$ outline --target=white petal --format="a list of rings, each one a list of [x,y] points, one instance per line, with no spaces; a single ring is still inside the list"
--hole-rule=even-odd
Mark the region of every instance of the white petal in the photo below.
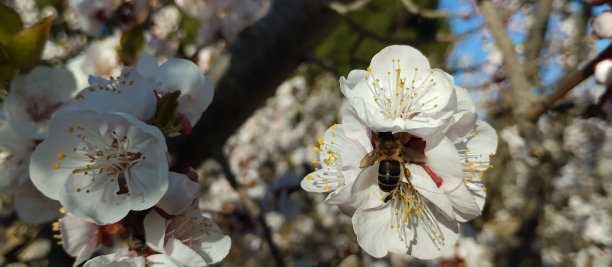
[[[92,110],[100,112],[120,112],[127,113],[141,120],[148,120],[154,116],[157,102],[156,97],[153,91],[154,85],[143,77],[134,69],[126,67],[116,81],[108,81],[103,84],[92,84],[78,93],[74,101],[57,112],[55,116],[68,112],[80,110]]]
[[[199,190],[199,183],[190,180],[186,175],[169,171],[169,185],[166,193],[156,206],[160,208],[168,214],[173,215],[179,214],[187,208],[195,199]]]
[[[478,204],[475,198],[465,185],[461,184],[457,188],[446,193],[449,200],[453,203],[453,207],[455,211],[455,219],[461,222],[465,222],[474,218],[480,215],[482,211],[483,206]]]
[[[156,210],[152,210],[144,217],[143,224],[145,233],[145,237],[147,245],[153,249],[159,252],[165,252],[164,245],[166,226],[166,221]]]
[[[185,266],[191,266],[195,267],[202,266],[208,266],[207,262],[197,253],[189,247],[178,240],[170,238],[166,245],[166,251],[169,256]]]
[[[395,71],[396,68],[400,68],[404,72],[406,72],[406,77],[412,77],[416,74],[415,67],[422,71],[423,70],[429,70],[430,66],[426,57],[418,50],[412,47],[404,45],[393,45],[384,48],[373,57],[370,64],[372,71],[376,77],[386,77],[388,71]],[[392,60],[395,60],[396,65],[394,66]]]
[[[447,128],[445,131],[448,138],[453,142],[459,138],[464,136],[474,128],[477,117],[476,111],[468,92],[464,89],[456,86],[455,88],[457,97],[457,105],[458,109],[451,119]]]
[[[48,124],[52,114],[60,107],[71,100],[76,90],[76,82],[71,72],[63,69],[38,66],[26,75],[16,77],[11,83],[11,89],[9,94],[4,101],[3,109],[7,119],[10,123],[14,130],[23,136],[34,139],[44,139],[48,134]]]
[[[309,192],[321,193],[326,192],[330,192],[336,190],[340,184],[333,178],[328,178],[323,170],[318,170],[311,173],[302,179],[301,186],[303,189]],[[332,180],[325,180],[327,179],[334,179]]]
[[[354,183],[351,189],[351,199],[349,204],[354,207],[358,209],[369,209],[376,208],[380,207],[384,205],[383,199],[381,199],[381,191],[378,185],[378,176],[377,172],[378,168],[378,164],[376,164],[363,170],[358,177]]]
[[[182,91],[179,100],[179,104],[178,111],[186,115],[193,126],[198,121],[203,111],[209,106],[212,101],[214,93],[214,84],[211,79],[205,76],[196,64],[190,61],[182,59],[172,59],[160,66],[156,74],[156,83],[161,84],[160,91],[164,93],[172,92],[178,90]]]
[[[158,62],[156,58],[148,54],[144,53],[143,53],[139,59],[136,68],[139,73],[144,77],[148,79],[154,79],[158,69]]]
[[[145,267],[145,257],[137,256],[135,252],[129,251],[119,251],[114,253],[100,256],[94,258],[86,262],[83,267]]]
[[[355,110],[351,108],[347,108],[344,112],[342,120],[342,125],[346,138],[347,139],[351,139],[359,143],[363,149],[367,151],[371,151],[373,149],[372,145],[371,140],[372,133],[362,121],[358,118]]]
[[[38,190],[34,186],[30,181],[28,181],[20,187],[16,193],[14,203],[19,218],[30,224],[38,224],[51,221],[60,216],[59,210],[61,206],[59,202],[46,197]]]
[[[438,175],[443,181],[440,187],[440,189],[444,192],[454,189],[462,183],[462,169],[461,160],[454,146],[448,138],[444,137],[436,146],[432,147],[428,141],[426,144],[425,153],[426,159],[427,157],[426,163],[434,173]]]
[[[405,253],[407,250],[407,246],[400,240],[399,235],[389,228],[392,223],[390,211],[386,208],[379,208],[377,209],[371,209],[367,210],[359,209],[355,212],[352,218],[353,227],[360,247],[370,255],[379,258],[386,256],[389,250],[392,248],[399,253]]]
[[[60,225],[62,240],[62,246],[67,253],[72,256],[77,256],[73,266],[75,266],[88,259],[97,248],[99,244],[97,243],[98,239],[99,229],[95,224],[91,222],[68,213],[63,218]]]
[[[410,180],[412,184],[417,190],[420,194],[440,209],[446,214],[450,217],[454,216],[453,206],[449,199],[435,183],[428,174],[421,166],[413,164],[408,164],[407,168],[408,168],[412,176]]]

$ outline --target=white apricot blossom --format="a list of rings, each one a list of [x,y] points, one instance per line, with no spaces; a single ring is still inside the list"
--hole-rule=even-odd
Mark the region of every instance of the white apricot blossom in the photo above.
[[[320,162],[321,168],[317,168],[314,172],[310,173],[302,180],[301,185],[304,190],[311,192],[331,192],[326,199],[326,203],[333,205],[340,205],[346,203],[350,197],[350,189],[355,179],[361,171],[359,167],[359,162],[366,154],[366,150],[373,150],[369,141],[358,144],[359,140],[363,141],[370,138],[371,133],[356,116],[355,111],[349,108],[345,110],[342,124],[335,124],[326,131],[322,137],[318,139],[319,147],[314,147],[314,151],[319,152],[319,161],[313,158],[312,163]],[[341,207],[348,214],[349,206]],[[353,138],[359,136],[364,138]]]
[[[456,108],[456,100],[453,77],[438,69],[431,69],[427,58],[417,50],[409,46],[392,45],[383,49],[373,57],[369,67],[365,70],[354,70],[349,73],[348,78],[340,77],[340,87],[351,106],[355,109],[358,116],[371,130],[378,132],[406,132],[422,138],[429,138],[444,129],[447,125]]]
[[[22,136],[34,139],[42,139],[46,137],[48,133],[48,124],[52,114],[66,103],[70,101],[74,96],[76,92],[76,83],[70,71],[63,69],[40,66],[35,68],[28,74],[16,77],[11,83],[11,89],[3,104],[3,109],[7,120],[11,125],[14,130]]]
[[[599,38],[612,38],[612,11],[608,10],[606,10],[597,16],[591,21],[591,25],[593,29],[593,33],[594,37]]]
[[[34,185],[49,198],[58,200],[70,212],[77,216],[93,220],[97,224],[108,224],[116,222],[122,218],[131,210],[143,210],[154,206],[166,193],[168,186],[168,170],[167,149],[164,137],[158,128],[148,125],[125,113],[102,113],[86,110],[58,114],[51,120],[49,137],[39,144],[31,156],[30,173]]]
[[[605,85],[612,85],[612,59],[608,58],[601,61],[595,65],[594,76],[597,81],[598,82]]]
[[[153,85],[152,90],[161,95],[179,90],[181,94],[178,99],[179,105],[177,109],[179,115],[184,114],[193,126],[197,122],[206,108],[211,104],[214,93],[214,84],[211,78],[205,76],[197,65],[189,60],[181,59],[171,59],[158,67],[156,59],[150,55],[144,54],[140,59],[138,63],[137,69],[143,76],[151,81]]]
[[[359,117],[374,132],[371,136],[363,134],[351,135],[357,142],[342,145],[342,154],[362,155],[377,150],[374,155],[375,164],[365,167],[352,184],[349,204],[356,209],[352,218],[353,225],[359,245],[369,254],[375,257],[384,257],[388,252],[408,254],[421,259],[437,258],[454,245],[459,236],[460,223],[467,221],[481,214],[486,191],[481,179],[485,170],[490,167],[489,158],[496,150],[497,138],[495,131],[487,124],[478,120],[474,106],[467,91],[454,85],[451,78],[445,72],[428,69],[428,65],[422,54],[410,47],[393,46],[384,49],[373,58],[372,66],[377,67],[382,62],[392,62],[395,78],[391,78],[391,71],[387,72],[388,77],[386,85],[380,79],[385,74],[370,68],[367,72],[353,71],[349,76],[349,82],[344,80],[343,91]],[[390,171],[380,167],[381,147],[382,139],[395,143],[389,149],[397,149],[400,166],[398,172],[400,179],[395,187],[389,191],[384,192],[379,185],[378,173]],[[371,87],[350,77],[358,74],[362,76],[363,81],[374,80]],[[400,76],[404,69],[414,69],[409,73],[408,78]],[[423,78],[418,72],[424,68],[428,74]],[[352,134],[343,123],[345,136]],[[411,62],[401,66],[399,60]]]
[[[145,238],[148,246],[159,253],[147,257],[148,266],[205,266],[216,263],[222,260],[229,252],[231,241],[230,237],[223,234],[218,226],[211,219],[204,217],[197,208],[188,208],[187,210],[169,220],[164,219],[157,211],[153,210],[146,215],[144,222]]]

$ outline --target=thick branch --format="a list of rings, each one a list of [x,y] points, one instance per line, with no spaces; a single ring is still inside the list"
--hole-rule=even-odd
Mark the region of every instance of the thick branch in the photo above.
[[[265,100],[272,95],[280,83],[293,73],[296,68],[336,27],[340,21],[339,15],[327,8],[323,0],[281,0],[273,2],[268,14],[249,29],[245,30],[229,48],[229,64],[216,86],[214,99],[195,127],[191,135],[174,138],[168,141],[175,160],[189,163],[193,166],[198,166],[210,153],[210,149],[216,145],[222,145],[257,108],[264,104]]]
[[[533,122],[537,122],[538,118],[577,85],[589,77],[593,74],[595,65],[602,60],[612,56],[612,45],[610,45],[595,58],[578,70],[565,76],[558,84],[557,89],[543,101],[539,103],[527,113],[527,119]]]
[[[530,92],[531,86],[527,80],[523,71],[523,67],[514,48],[514,43],[507,33],[505,28],[493,3],[489,1],[480,1],[480,9],[485,19],[489,31],[495,41],[503,56],[503,66],[508,75],[512,97],[513,112],[514,118],[520,118],[529,106],[530,99],[533,99],[533,94]]]

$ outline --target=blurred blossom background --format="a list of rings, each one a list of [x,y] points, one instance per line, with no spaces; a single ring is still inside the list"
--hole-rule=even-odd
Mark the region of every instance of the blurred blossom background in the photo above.
[[[3,4],[18,12],[26,28],[52,14],[51,30],[43,50],[40,65],[63,66],[70,70],[79,88],[86,88],[88,76],[117,76],[124,66],[133,66],[143,52],[154,56],[161,63],[175,57],[195,61],[204,73],[215,79],[215,97],[191,135],[169,139],[169,150],[177,160],[191,163],[197,170],[201,187],[199,207],[233,239],[230,253],[218,266],[493,266],[612,266],[612,92],[593,78],[594,64],[612,55],[609,40],[593,34],[592,20],[610,8],[576,0],[437,0],[222,0],[0,0]],[[318,155],[312,148],[328,127],[340,121],[346,103],[340,91],[338,79],[354,69],[365,69],[375,53],[392,44],[407,44],[426,54],[433,67],[442,69],[455,77],[455,83],[468,89],[482,119],[493,125],[501,139],[493,164],[484,177],[488,195],[483,215],[463,225],[462,236],[456,246],[441,258],[423,261],[405,255],[391,254],[379,260],[360,250],[349,217],[323,202],[325,195],[304,192],[299,185],[302,178],[318,166],[310,161]],[[17,207],[29,203],[15,192],[0,195],[0,266],[68,266],[73,261],[52,238],[51,222],[32,222],[17,213]],[[0,161],[8,156],[0,150]]]

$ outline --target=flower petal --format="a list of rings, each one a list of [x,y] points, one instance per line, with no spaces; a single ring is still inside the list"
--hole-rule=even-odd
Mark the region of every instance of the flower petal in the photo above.
[[[156,74],[155,79],[156,83],[161,85],[160,92],[167,93],[180,90],[182,95],[178,98],[179,104],[178,111],[187,116],[192,125],[195,125],[201,116],[202,112],[209,106],[212,101],[214,93],[214,84],[211,78],[205,76],[196,64],[190,61],[182,59],[172,59],[160,66]]]
[[[448,138],[444,137],[436,146],[430,146],[430,142],[427,142],[425,149],[426,163],[433,171],[437,175],[444,181],[440,187],[440,189],[444,192],[454,189],[462,183],[462,173],[461,160],[454,146]]]
[[[169,181],[168,190],[156,206],[160,208],[168,214],[173,215],[179,214],[193,202],[197,196],[199,189],[199,183],[193,181],[183,174],[173,172],[169,172]]]
[[[152,210],[144,217],[143,223],[147,245],[154,250],[164,253],[166,252],[164,247],[166,226],[166,221],[156,210]]]

